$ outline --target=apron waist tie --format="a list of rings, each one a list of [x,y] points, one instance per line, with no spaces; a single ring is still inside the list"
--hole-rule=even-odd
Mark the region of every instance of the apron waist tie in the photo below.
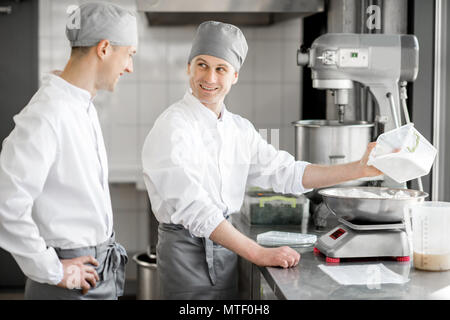
[[[204,239],[205,253],[206,257],[206,261],[210,278],[212,285],[216,285],[216,275],[214,265],[213,243],[213,241],[208,238],[202,238]]]
[[[123,295],[125,279],[125,265],[128,261],[128,257],[124,248],[124,247],[115,241],[115,234],[113,233],[109,239],[99,245],[72,249],[67,249],[55,248],[56,253],[60,259],[69,259],[81,256],[90,255],[97,259],[101,258],[100,264],[97,268],[97,272],[101,281],[109,280],[113,276],[115,279],[117,293],[118,297]]]
[[[121,244],[115,242],[108,245],[107,250],[104,266],[102,273],[103,280],[108,280],[111,276],[115,277],[116,288],[118,297],[123,295],[125,280],[125,266],[128,261],[128,257],[125,250]]]

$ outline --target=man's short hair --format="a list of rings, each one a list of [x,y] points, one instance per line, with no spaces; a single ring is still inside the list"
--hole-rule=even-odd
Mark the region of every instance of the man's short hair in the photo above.
[[[83,56],[83,55],[87,54],[92,47],[93,46],[86,47],[82,47],[78,46],[76,47],[72,47],[71,50],[71,57],[79,56]]]
[[[76,46],[71,48],[71,57],[81,57],[85,55],[89,52],[91,48],[95,47],[97,46],[85,46],[87,47],[81,46]],[[110,46],[114,49],[112,50],[116,50],[118,46],[112,45]]]

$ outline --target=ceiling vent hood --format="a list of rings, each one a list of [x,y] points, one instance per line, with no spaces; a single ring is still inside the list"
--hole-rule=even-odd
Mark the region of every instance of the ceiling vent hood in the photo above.
[[[137,7],[138,11],[145,12],[150,26],[175,25],[197,25],[203,21],[212,20],[216,20],[237,25],[264,26],[289,19],[308,16],[318,12],[324,12],[324,0],[137,0]]]

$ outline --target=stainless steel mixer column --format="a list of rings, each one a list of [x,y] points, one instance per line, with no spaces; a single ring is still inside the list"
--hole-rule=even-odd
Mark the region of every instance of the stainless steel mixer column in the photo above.
[[[348,90],[346,89],[335,89],[337,90],[333,90],[334,100],[335,105],[339,107],[338,108],[339,122],[342,123],[344,122],[345,108],[347,104],[348,106]]]
[[[339,123],[343,123],[344,122],[345,106],[346,105],[339,105],[339,109],[338,113],[339,119]]]

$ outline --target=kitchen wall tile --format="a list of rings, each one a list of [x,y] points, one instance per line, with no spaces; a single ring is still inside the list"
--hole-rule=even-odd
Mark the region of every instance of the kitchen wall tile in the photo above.
[[[282,33],[281,31],[282,38],[288,40],[293,40],[297,42],[300,42],[302,38],[302,30],[303,26],[302,19],[298,18],[294,19],[290,19],[279,23],[280,28],[284,31]]]
[[[259,127],[264,126],[268,128],[279,128],[281,121],[281,90],[282,86],[280,83],[268,84],[259,83],[255,85],[254,111],[255,117],[254,121]]]
[[[149,26],[148,21],[144,12],[138,12],[138,34],[140,41],[150,41],[155,40],[167,42],[168,35],[170,31],[169,31],[167,27],[163,26]]]
[[[135,11],[136,11],[137,6],[136,5],[136,1],[122,0],[109,0],[107,1],[117,5],[118,5],[128,10]],[[81,1],[92,2],[92,0],[91,1],[87,0],[78,0]]]
[[[112,111],[112,103],[114,94],[108,91],[100,90],[94,98],[93,102],[96,108],[98,117],[102,128],[110,126],[114,119],[114,114]]]
[[[282,42],[278,41],[272,41],[268,42],[262,41],[255,41],[253,45],[255,52],[254,77],[255,81],[262,82],[281,82],[282,76],[283,57],[282,52]]]
[[[233,86],[230,91],[226,98],[225,103],[227,107],[230,111],[243,117],[247,119],[254,119],[254,109],[253,86],[252,84],[242,83],[239,82]]]
[[[301,46],[297,42],[293,41],[286,41],[282,43],[283,53],[283,61],[282,80],[284,83],[288,82],[295,83],[299,83],[300,79],[301,71],[303,67],[297,66],[297,50]]]
[[[174,82],[169,84],[168,89],[169,89],[168,94],[168,106],[178,101],[183,98],[184,95],[189,87],[188,81],[183,81],[185,82]]]
[[[294,121],[300,120],[300,91],[299,84],[287,84],[282,84],[282,101],[281,108],[282,116],[281,120],[283,125],[287,125]]]
[[[141,158],[142,150],[145,140],[150,132],[153,126],[153,124],[151,125],[143,125],[139,126],[139,130],[138,149],[138,154],[139,158],[138,159],[140,167],[141,165]]]
[[[255,27],[251,26],[238,26],[241,30],[245,37],[247,42],[253,40],[255,31]]]
[[[153,126],[154,122],[157,118],[168,106],[168,85],[164,83],[152,82],[141,82],[139,85],[139,106],[138,123]]]
[[[134,126],[117,125],[112,127],[111,136],[111,146],[109,151],[108,158],[110,163],[110,171],[115,168],[123,168],[134,167],[137,163],[138,158],[137,141],[137,133],[138,129]]]
[[[138,86],[135,84],[125,83],[123,82],[118,84],[115,89],[115,92],[111,94],[110,104],[108,107],[108,109],[112,114],[110,119],[114,125],[126,125],[135,126],[137,122],[138,118]]]
[[[166,57],[167,53],[167,45],[164,40],[157,39],[153,38],[146,38],[140,41],[138,52],[135,58],[139,61],[140,73],[140,81],[155,81],[164,82],[168,80],[168,66]]]
[[[50,37],[51,35],[51,21],[52,17],[51,10],[51,0],[41,0],[38,4],[39,15],[38,24],[38,33],[39,37]]]
[[[295,130],[293,126],[289,125],[286,125],[281,127],[279,132],[280,138],[280,150],[282,150],[286,151],[295,157]]]
[[[191,44],[196,32],[197,26],[190,25],[186,25],[184,26],[168,26],[166,27],[168,32],[167,34],[167,38],[168,42],[174,42],[172,43],[181,42],[179,41],[184,42]],[[189,55],[186,55],[186,59],[187,57]]]
[[[67,63],[70,57],[70,52],[71,50],[70,45],[67,39],[52,39],[51,43],[51,47],[52,53],[51,52],[52,59],[51,70],[49,71],[56,70],[63,70]]]
[[[248,46],[248,50],[246,58],[243,65],[242,65],[240,70],[239,71],[239,77],[238,82],[241,83],[253,83],[255,79],[255,62],[256,52],[254,44],[255,42],[251,40],[247,40]]]
[[[38,69],[39,77],[39,81],[41,81],[43,76],[51,70],[52,66],[52,52],[51,43],[52,41],[50,37],[44,37],[44,36],[39,38],[38,49],[38,56],[39,62]]]
[[[284,30],[283,26],[279,23],[278,23],[267,26],[256,26],[253,28],[254,32],[253,37],[254,40],[260,40],[268,42],[273,41],[278,41],[283,35]]]
[[[176,42],[169,42],[167,49],[167,59],[168,71],[167,77],[170,82],[176,81],[177,82],[184,82],[188,81],[187,70],[187,66],[189,53],[191,48],[191,43],[186,41],[178,41]]]
[[[51,18],[52,16],[51,23],[52,24],[51,31],[51,37],[58,39],[65,39],[65,30],[67,22],[68,15],[67,10],[72,6],[79,6],[79,2],[76,0],[60,0],[56,1],[51,1]]]

